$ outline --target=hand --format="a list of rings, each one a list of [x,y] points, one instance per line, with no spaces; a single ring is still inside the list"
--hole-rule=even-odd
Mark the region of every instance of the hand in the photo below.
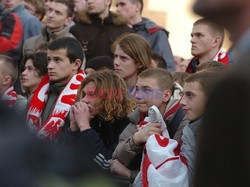
[[[90,123],[89,125],[90,118],[91,118],[89,109],[86,103],[82,101],[77,102],[73,107],[72,105],[72,111],[73,109],[74,116],[76,123],[78,126],[81,132],[90,128]]]
[[[146,143],[147,139],[153,134],[158,134],[158,135],[162,132],[161,128],[161,124],[159,123],[152,123],[147,126],[137,131],[133,136],[133,141],[134,141],[136,145],[140,145]]]
[[[130,179],[131,174],[131,170],[130,170],[123,165],[119,160],[115,159],[116,160],[113,160],[110,162],[111,166],[110,168],[111,172],[118,175],[123,177],[127,179]]]
[[[73,108],[71,108],[70,111],[70,130],[74,132],[75,131],[79,131],[80,130],[75,120],[75,118]]]

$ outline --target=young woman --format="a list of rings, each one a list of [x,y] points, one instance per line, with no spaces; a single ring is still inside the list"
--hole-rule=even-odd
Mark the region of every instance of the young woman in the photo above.
[[[38,52],[40,53],[35,53],[28,55],[24,58],[21,76],[21,81],[22,87],[24,90],[28,98],[28,104],[29,102],[30,97],[31,98],[33,94],[40,82],[47,72],[47,54],[43,52]]]
[[[135,91],[135,85],[137,81],[137,76],[143,71],[149,68],[150,68],[152,60],[152,54],[150,46],[146,40],[141,36],[137,34],[131,33],[127,34],[127,33],[117,39],[114,43],[112,47],[112,48],[114,55],[114,66],[116,74],[120,76],[125,82],[128,89],[128,92],[134,95]]]
[[[116,75],[113,71],[106,71],[94,73],[87,77],[82,83],[78,91],[77,101],[70,111],[70,127],[65,126],[66,134],[66,139],[72,143],[74,142],[81,147],[81,150],[84,150],[89,153],[94,160],[104,169],[110,169],[109,160],[111,160],[113,151],[114,151],[119,140],[119,136],[124,129],[129,124],[129,120],[125,117],[130,113],[133,107],[133,102],[127,98],[126,86],[123,80]]]

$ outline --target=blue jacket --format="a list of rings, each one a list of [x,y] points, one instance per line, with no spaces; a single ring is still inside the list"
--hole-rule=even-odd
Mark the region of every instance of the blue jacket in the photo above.
[[[134,31],[138,34],[144,37],[150,44],[153,52],[157,53],[162,56],[165,60],[167,64],[167,68],[170,72],[175,71],[174,59],[173,56],[172,52],[168,39],[169,32],[167,31],[163,28],[157,25],[153,22],[150,20],[146,18],[143,18],[142,21],[134,25],[133,26]]]
[[[25,40],[33,36],[40,35],[41,33],[42,26],[40,21],[36,17],[32,15],[25,9],[24,5],[19,5],[13,9],[12,12],[17,14],[20,18],[23,26],[23,41],[27,41]]]

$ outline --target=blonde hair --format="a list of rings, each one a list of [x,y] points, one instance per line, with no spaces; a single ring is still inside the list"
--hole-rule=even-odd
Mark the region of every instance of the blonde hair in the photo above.
[[[79,89],[78,88],[77,101],[78,101],[85,96],[83,90],[83,89],[89,82],[93,82],[95,85],[95,95],[99,97],[100,101],[97,105],[98,110],[100,111],[98,115],[102,117],[104,120],[109,121],[114,121],[115,119],[124,117],[129,113],[131,112],[134,107],[134,101],[127,96],[127,89],[124,80],[117,76],[113,71],[109,70],[104,70],[106,71],[97,72],[87,77],[82,83]],[[101,90],[101,95],[100,93]]]
[[[113,43],[112,48],[113,54],[115,51],[115,50],[117,47],[118,46],[129,56],[134,60],[136,64],[140,64],[143,66],[138,70],[138,74],[145,70],[150,68],[152,57],[152,53],[151,48],[149,44],[146,39],[145,39],[141,36],[137,34],[131,33],[126,33],[115,39],[117,40]]]

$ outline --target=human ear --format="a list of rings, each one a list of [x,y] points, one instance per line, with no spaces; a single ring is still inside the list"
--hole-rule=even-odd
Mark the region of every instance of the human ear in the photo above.
[[[167,89],[163,91],[163,102],[168,102],[170,98],[172,95],[172,91],[169,89]]]
[[[78,71],[78,70],[81,66],[81,60],[80,59],[76,59],[74,63],[72,64],[74,64],[73,69],[74,70]]]

